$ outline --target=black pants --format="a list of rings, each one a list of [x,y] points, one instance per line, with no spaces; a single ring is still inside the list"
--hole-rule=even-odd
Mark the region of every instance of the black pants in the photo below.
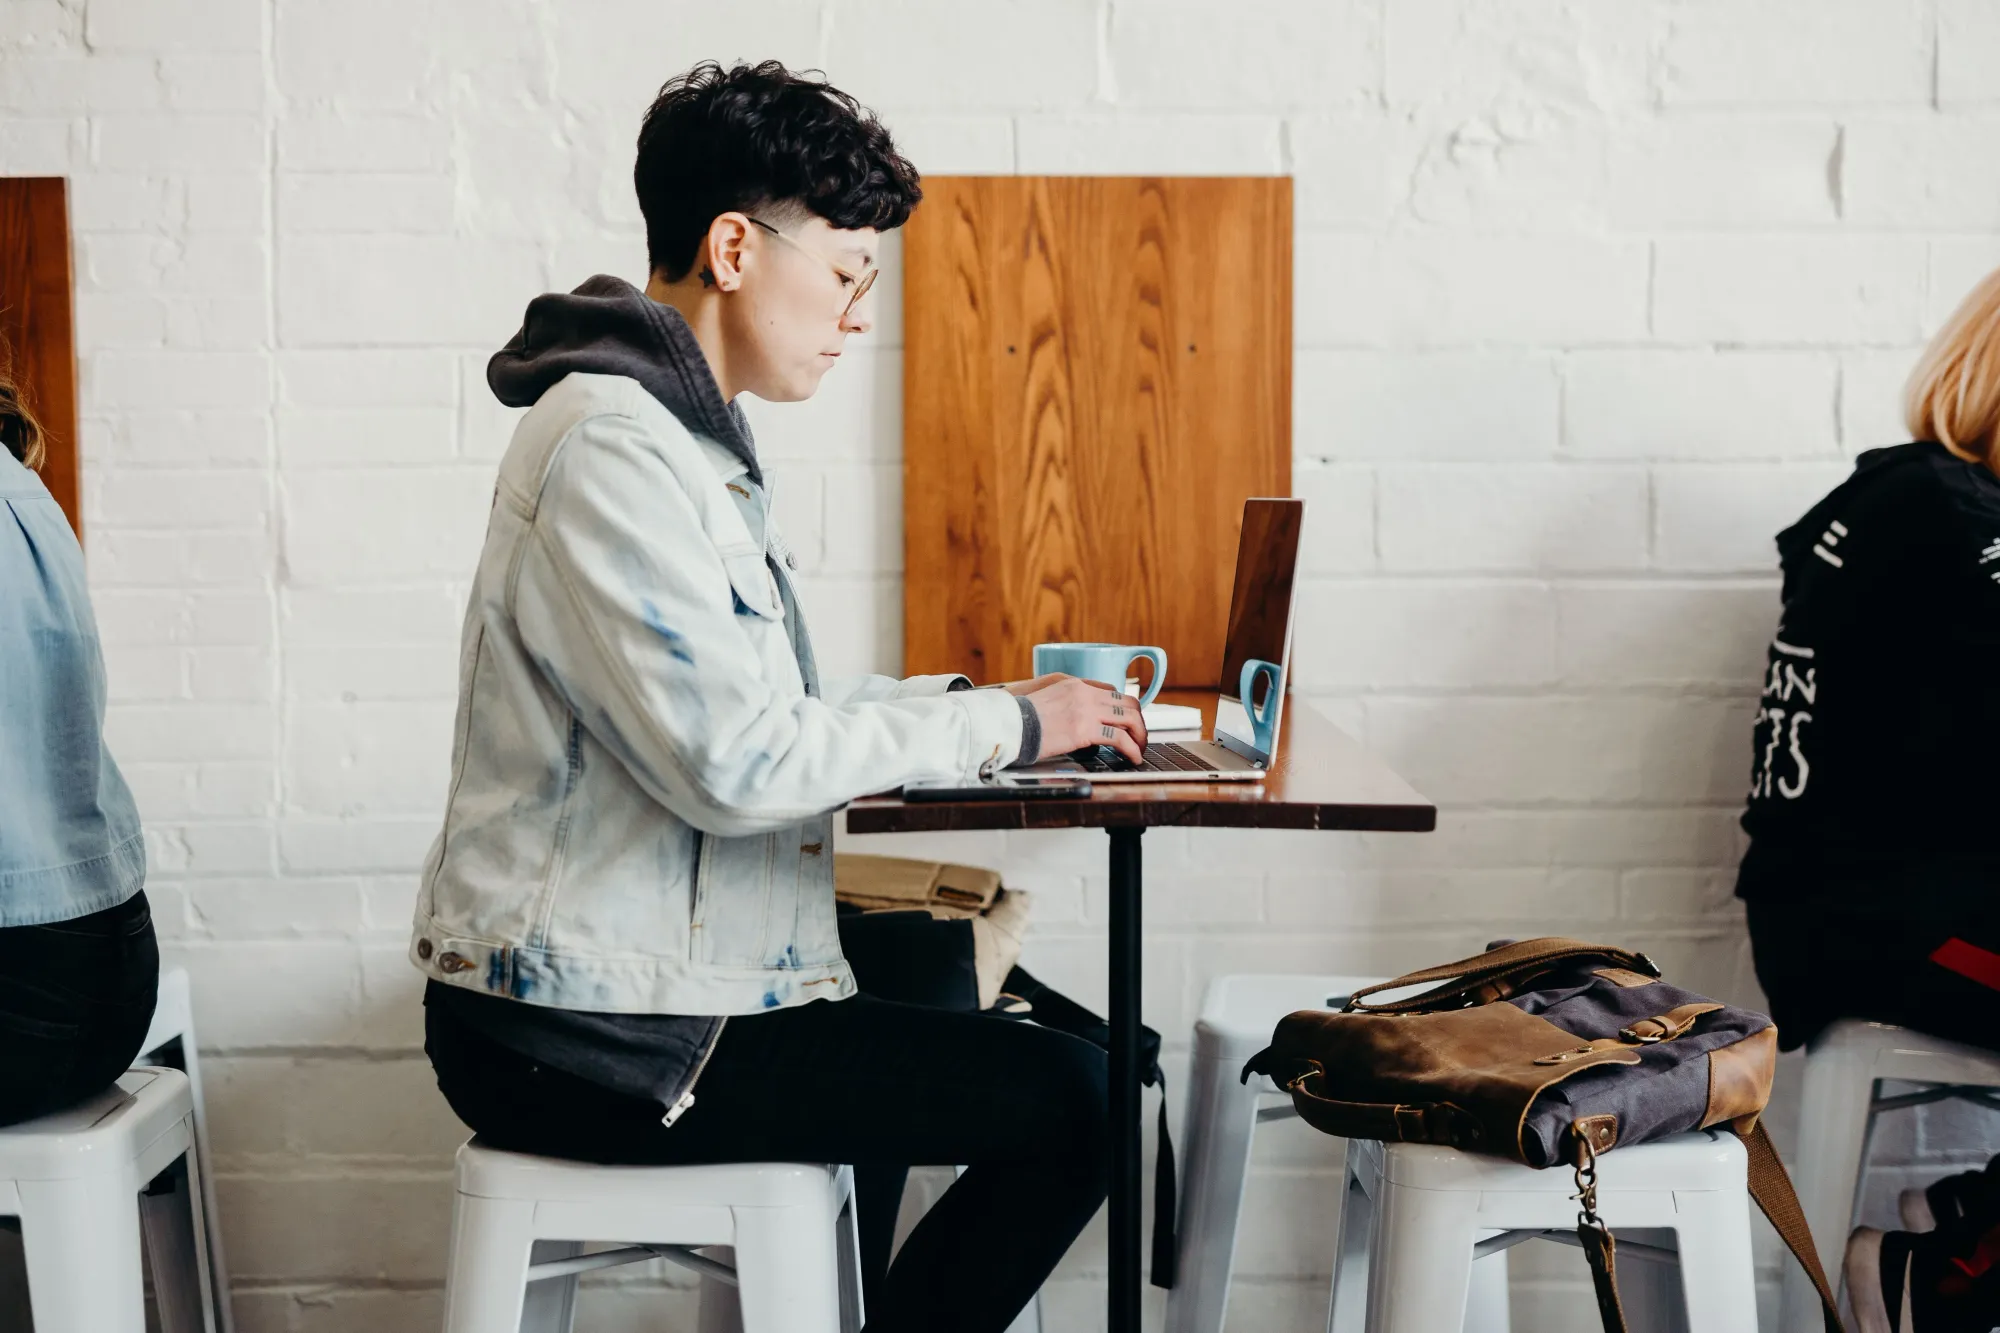
[[[148,904],[142,891],[121,905],[77,919],[44,925],[0,929],[0,1126],[16,1124],[62,1109],[106,1088],[135,1059],[152,1019],[157,990],[159,960]]]
[[[2000,875],[1989,871],[1950,871],[1955,878],[1944,884],[1928,873],[1905,883],[1898,877],[1879,884],[1869,896],[1754,895],[1745,902],[1756,970],[1785,1051],[1805,1045],[1836,1019],[1853,1018],[1893,1023],[1947,1039],[2000,1050]]]
[[[427,1044],[443,1093],[461,1120],[496,1148],[577,1159],[635,1164],[805,1160],[854,1165],[868,1333],[1003,1330],[1023,1308],[1104,1200],[1107,1188],[1107,1068],[1105,1052],[1077,1038],[1018,1022],[916,1007],[859,995],[729,1020],[695,1088],[695,1104],[670,1128],[662,1127],[657,1103],[623,1096],[533,1062],[477,1035],[440,1006],[427,1007]],[[912,1165],[964,1165],[969,1168],[914,1230],[889,1268],[889,1247],[907,1170]]]

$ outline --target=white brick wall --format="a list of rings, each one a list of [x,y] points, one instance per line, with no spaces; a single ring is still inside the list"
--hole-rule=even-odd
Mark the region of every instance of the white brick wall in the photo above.
[[[16,0],[0,6],[0,173],[66,173],[73,183],[91,566],[115,696],[112,738],[145,810],[167,952],[194,972],[241,1320],[252,1333],[434,1328],[454,1123],[431,1088],[402,941],[414,879],[442,800],[458,615],[512,414],[485,393],[481,367],[534,293],[604,270],[640,278],[644,245],[629,188],[630,145],[649,92],[697,57],[768,56],[818,66],[885,114],[928,172],[1288,172],[1296,178],[1296,489],[1312,500],[1298,685],[1443,805],[1434,837],[1153,833],[1147,1007],[1178,1061],[1204,984],[1233,969],[1387,971],[1475,948],[1492,935],[1575,926],[1654,950],[1687,982],[1747,1002],[1758,998],[1729,885],[1759,646],[1776,614],[1771,537],[1868,447],[1898,439],[1897,389],[1924,338],[1999,255],[2000,12],[1990,0],[1276,0],[1247,8],[1197,0],[761,0],[752,7],[597,0]],[[893,667],[900,657],[900,280],[892,241],[873,336],[809,405],[754,408],[829,668]],[[1318,1329],[1333,1158],[1327,1139],[1280,1125],[1260,1139],[1232,1327]],[[853,840],[849,844],[994,862],[1040,898],[1030,964],[1091,1002],[1102,1000],[1103,840],[1082,833]],[[1988,1149],[1986,1125],[1955,1110],[1883,1134],[1882,1190]],[[686,1286],[652,1270],[592,1290],[583,1319],[591,1330],[692,1326]],[[1573,1254],[1518,1251],[1517,1327],[1582,1329],[1591,1321]],[[1093,1230],[1047,1292],[1051,1330],[1097,1327],[1103,1239]]]

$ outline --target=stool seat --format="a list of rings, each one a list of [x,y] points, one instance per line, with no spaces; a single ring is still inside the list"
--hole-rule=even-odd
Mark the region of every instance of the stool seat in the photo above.
[[[785,1163],[738,1163],[659,1166],[614,1166],[516,1153],[492,1148],[475,1137],[458,1153],[458,1189],[461,1194],[498,1199],[526,1199],[544,1203],[630,1201],[646,1206],[670,1198],[674,1207],[798,1207],[825,1198],[830,1168],[823,1164]]]
[[[1808,1046],[1802,1085],[1799,1145],[1792,1164],[1801,1204],[1818,1253],[1831,1265],[1837,1265],[1852,1226],[1875,1118],[1883,1112],[1957,1097],[1993,1106],[1989,1089],[2000,1089],[2000,1052],[1936,1038],[1910,1028],[1865,1020],[1841,1020],[1824,1029]],[[1780,1328],[1786,1333],[1818,1333],[1822,1326],[1818,1295],[1803,1273],[1788,1265],[1783,1279]],[[1892,1097],[1877,1094],[1882,1079],[1931,1085],[1926,1091]],[[1838,1290],[1841,1275],[1837,1267],[1829,1275]]]
[[[1577,1205],[1572,1171],[1562,1166],[1539,1170],[1503,1159],[1435,1146],[1350,1140],[1336,1260],[1352,1250],[1356,1231],[1368,1232],[1365,1307],[1346,1288],[1360,1265],[1335,1262],[1328,1333],[1426,1333],[1462,1326],[1475,1270],[1516,1244],[1540,1238],[1576,1245]],[[1745,1147],[1733,1134],[1701,1130],[1609,1152],[1598,1159],[1597,1212],[1618,1235],[1624,1306],[1649,1328],[1679,1328],[1704,1333],[1757,1333]],[[1584,1309],[1591,1305],[1583,1257],[1575,1256]],[[1650,1240],[1650,1232],[1671,1230],[1677,1245]],[[1663,1271],[1678,1265],[1680,1283],[1662,1282]]]
[[[144,1333],[147,1324],[141,1265],[149,1257],[163,1333],[215,1333],[215,1308],[205,1252],[200,1169],[195,1149],[192,1090],[185,1076],[173,1069],[135,1067],[111,1087],[76,1106],[0,1130],[0,1214],[20,1218],[33,1323],[39,1333]]]
[[[0,1129],[0,1182],[68,1180],[125,1173],[139,1174],[140,1185],[188,1149],[187,1122],[192,1116],[191,1092],[185,1078],[174,1070],[134,1067],[109,1088],[84,1102],[35,1120]]]
[[[1915,1029],[1876,1021],[1842,1020],[1830,1025],[1809,1045],[1809,1056],[1852,1055],[1866,1060],[1874,1077],[1909,1081],[1963,1083],[1995,1087],[1994,1079],[2000,1075],[2000,1052],[1931,1036]]]
[[[1537,1170],[1501,1157],[1424,1144],[1392,1144],[1356,1140],[1353,1148],[1380,1178],[1407,1189],[1474,1191],[1499,1195],[1546,1195],[1558,1198],[1563,1221],[1573,1226],[1575,1186],[1571,1171],[1563,1165]],[[1660,1191],[1744,1189],[1746,1160],[1741,1142],[1732,1134],[1710,1131],[1677,1136],[1607,1152],[1598,1162],[1600,1189]],[[1512,1212],[1520,1205],[1511,1197],[1501,1204]]]
[[[662,1257],[737,1289],[733,1303],[706,1282],[702,1299],[739,1307],[711,1318],[705,1307],[704,1328],[740,1319],[744,1333],[857,1333],[862,1313],[852,1171],[847,1166],[793,1163],[741,1163],[670,1166],[605,1165],[508,1152],[474,1139],[460,1147],[446,1298],[446,1333],[567,1333],[573,1322],[578,1274],[594,1269]],[[714,1246],[733,1250],[734,1265],[708,1252]]]

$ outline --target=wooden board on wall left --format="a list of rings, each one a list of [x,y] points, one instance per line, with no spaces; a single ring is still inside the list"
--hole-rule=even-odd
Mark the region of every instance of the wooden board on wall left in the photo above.
[[[56,177],[0,177],[0,372],[13,380],[44,428],[48,452],[40,474],[81,538],[78,396],[74,334],[72,262],[65,179]]]

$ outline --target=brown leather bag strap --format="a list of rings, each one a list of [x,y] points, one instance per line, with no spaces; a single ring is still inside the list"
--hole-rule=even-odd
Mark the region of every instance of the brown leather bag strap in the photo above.
[[[1473,1146],[1469,1136],[1477,1138],[1476,1125],[1456,1107],[1442,1103],[1400,1103],[1344,1101],[1321,1096],[1309,1087],[1324,1077],[1324,1070],[1314,1061],[1310,1068],[1283,1083],[1301,1116],[1316,1128],[1339,1137],[1394,1142],[1434,1143],[1450,1146]]]
[[[1750,1194],[1814,1284],[1822,1303],[1825,1333],[1845,1333],[1832,1290],[1793,1186],[1761,1120],[1746,1134],[1741,1134],[1748,1154],[1748,1186]]]
[[[1577,1230],[1592,1276],[1594,1290],[1604,1333],[1629,1333],[1617,1284],[1616,1269],[1615,1239],[1609,1229],[1580,1224]]]
[[[1610,946],[1561,937],[1542,937],[1513,943],[1473,957],[1408,973],[1393,980],[1355,990],[1344,1007],[1347,1012],[1403,1013],[1492,1002],[1518,990],[1520,980],[1562,962],[1592,958],[1657,977],[1660,969],[1642,954]],[[1447,982],[1415,997],[1378,1004],[1362,1004],[1365,996],[1433,981]]]

